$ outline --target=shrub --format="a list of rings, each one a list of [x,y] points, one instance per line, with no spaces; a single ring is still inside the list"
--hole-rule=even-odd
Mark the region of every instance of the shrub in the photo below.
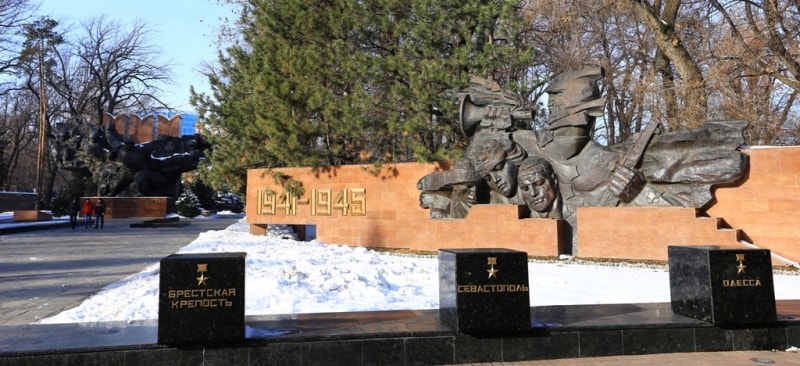
[[[63,192],[61,193],[54,193],[50,205],[53,216],[57,217],[64,216],[69,214],[70,200]]]
[[[195,217],[201,213],[202,207],[199,200],[192,190],[185,186],[181,193],[176,201],[176,209],[179,215],[186,217]]]
[[[189,186],[189,189],[196,195],[202,209],[211,211],[215,210],[219,210],[216,204],[216,196],[214,189],[204,183],[198,179],[192,182]]]
[[[222,211],[230,211],[238,214],[244,211],[244,204],[239,196],[228,192],[224,193],[218,193],[215,200],[216,209]]]

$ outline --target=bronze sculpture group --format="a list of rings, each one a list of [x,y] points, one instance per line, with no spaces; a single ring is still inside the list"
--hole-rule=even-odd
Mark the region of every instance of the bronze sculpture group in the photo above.
[[[97,127],[81,121],[73,121],[61,126],[55,148],[56,162],[61,169],[73,171],[85,177],[90,177],[97,188],[97,196],[113,196],[178,197],[182,173],[195,170],[204,156],[204,151],[210,147],[199,134],[178,137],[167,136],[148,142],[136,143],[129,137],[119,135],[112,120]]]
[[[567,220],[574,234],[576,223],[577,207],[657,206],[704,207],[713,199],[711,188],[716,185],[732,183],[742,178],[746,170],[747,158],[739,149],[744,143],[743,132],[747,125],[747,121],[709,121],[699,128],[665,132],[653,121],[644,130],[623,143],[605,147],[591,138],[596,117],[602,116],[605,102],[596,83],[605,76],[601,68],[587,68],[564,73],[553,79],[547,88],[549,114],[546,128],[538,131],[522,127],[531,115],[521,110],[521,100],[491,82],[475,78],[462,98],[460,120],[462,131],[471,138],[465,156],[454,163],[453,170],[432,172],[418,181],[421,206],[430,209],[432,218],[465,218],[473,204],[505,204],[524,205],[529,209],[530,217]]]
[[[546,129],[530,130],[531,111],[525,109],[522,98],[487,80],[472,77],[469,87],[461,93],[460,128],[470,141],[463,158],[454,162],[452,170],[432,172],[418,180],[420,206],[429,210],[431,219],[457,219],[467,217],[471,207],[477,204],[507,204],[525,206],[531,218],[563,219],[569,224],[574,243],[577,207],[653,206],[704,207],[712,200],[713,186],[736,182],[744,176],[748,159],[739,149],[744,142],[743,134],[747,121],[710,121],[698,128],[663,132],[656,122],[649,123],[644,130],[622,143],[609,146],[602,145],[591,139],[596,118],[604,114],[605,101],[597,84],[604,76],[602,68],[594,67],[566,72],[554,78],[547,87],[549,113]],[[181,173],[196,169],[208,146],[199,135],[164,138],[138,145],[125,136],[119,136],[113,123],[93,127],[83,123],[75,123],[63,130],[57,142],[57,162],[61,168],[76,171],[95,180],[100,196],[116,196],[120,195],[177,197]]]

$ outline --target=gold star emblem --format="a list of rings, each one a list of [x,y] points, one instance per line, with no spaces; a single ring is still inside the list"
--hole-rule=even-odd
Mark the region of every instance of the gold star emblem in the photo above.
[[[744,265],[743,262],[745,259],[745,255],[743,254],[736,254],[736,260],[739,262],[737,266],[736,267],[738,271],[737,270],[737,274],[739,274],[744,273],[745,269],[747,266]]]
[[[207,285],[206,281],[210,278],[209,277],[205,277],[204,274],[205,273],[201,273],[200,277],[196,277],[196,278],[198,281],[198,286],[203,285]]]
[[[499,271],[493,267],[497,264],[497,258],[495,257],[488,257],[488,264],[490,265],[490,269],[486,270],[489,274],[488,278],[496,278]]]
[[[198,264],[197,266],[197,270],[200,274],[200,276],[195,278],[198,282],[198,286],[203,285],[207,285],[207,281],[210,277],[205,277],[205,272],[207,272],[207,264]]]

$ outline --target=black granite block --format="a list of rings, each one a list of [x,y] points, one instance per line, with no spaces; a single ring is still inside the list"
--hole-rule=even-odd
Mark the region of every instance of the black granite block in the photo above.
[[[689,328],[646,328],[642,329],[632,329],[623,331],[623,354],[628,355],[639,355],[661,353],[672,353],[693,352],[695,347],[694,329]]]
[[[460,364],[465,363],[473,363],[496,362],[502,361],[502,339],[498,337],[490,338],[480,338],[462,335],[455,338],[455,362]]]
[[[295,343],[269,343],[250,349],[250,357],[248,365],[259,366],[293,366],[302,364],[302,342]]]
[[[341,366],[362,365],[363,342],[360,340],[342,340],[340,341],[332,341],[310,342],[304,344],[302,350],[302,365],[307,366]]]
[[[739,329],[735,329],[731,330],[734,345],[733,346],[735,351],[748,350],[759,350],[784,349],[788,348],[786,327],[763,327],[765,328]]]
[[[454,364],[455,342],[454,337],[414,337],[405,339],[406,355],[406,365],[411,366]]]
[[[241,347],[208,347],[204,349],[203,358],[203,366],[218,366],[241,365],[248,365],[250,356],[249,348]]]
[[[791,345],[800,345],[800,324],[793,324],[795,325],[791,325],[787,326],[786,330],[787,336],[787,343]]]
[[[763,249],[750,249],[713,246],[670,246],[668,250],[669,270],[672,309],[674,313],[721,325],[773,324],[777,319],[770,251]]]
[[[0,359],[0,365],[5,366],[28,366],[51,365],[68,365],[67,360],[70,360],[69,355],[63,354],[42,354],[40,355],[23,356],[9,357]]]
[[[458,332],[469,333],[500,333],[530,331],[531,327],[527,253],[513,250],[497,248],[485,249],[458,249],[440,250],[438,255],[439,267],[440,318],[443,323],[448,325]]]
[[[203,365],[203,359],[204,349],[200,348],[190,349],[161,348],[159,349],[150,349],[130,350],[125,352],[125,361],[124,365],[165,365],[180,366]]]
[[[163,258],[160,265],[159,311],[158,328],[158,342],[162,344],[175,345],[209,344],[242,342],[245,337],[245,253],[198,253],[196,254],[176,254]]]
[[[552,332],[534,336],[503,337],[502,350],[502,362],[510,362],[532,360],[556,359],[567,358],[576,358],[581,357],[580,350],[583,346],[580,340],[579,332]]]
[[[593,330],[591,331],[584,331],[580,332],[580,357],[599,357],[623,354],[623,331],[619,330]]]
[[[79,353],[73,353],[65,355],[63,362],[59,362],[58,365],[70,366],[109,365],[124,365],[125,361],[124,354],[120,352],[83,352]]]
[[[733,334],[730,330],[712,326],[695,329],[696,350],[698,352],[734,351],[733,340]]]
[[[405,350],[403,338],[390,338],[386,339],[364,340],[363,345],[363,365],[405,366],[405,357],[404,352]]]

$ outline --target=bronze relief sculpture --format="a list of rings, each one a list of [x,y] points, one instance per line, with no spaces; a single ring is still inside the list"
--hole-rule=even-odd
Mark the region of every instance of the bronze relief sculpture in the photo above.
[[[743,132],[747,125],[747,121],[711,121],[698,128],[665,132],[654,122],[625,142],[610,146],[601,145],[590,137],[597,117],[603,115],[605,99],[601,96],[597,82],[605,76],[602,68],[595,67],[566,72],[554,78],[547,88],[549,113],[547,128],[537,131],[521,128],[532,113],[521,110],[521,100],[500,89],[495,83],[474,78],[462,99],[460,118],[462,129],[471,139],[464,157],[455,163],[458,174],[451,171],[430,173],[421,179],[418,188],[426,195],[438,192],[449,207],[460,206],[461,210],[448,210],[447,214],[438,213],[440,218],[465,218],[472,204],[512,204],[529,206],[532,217],[565,219],[575,231],[577,207],[670,206],[704,208],[713,198],[711,190],[715,185],[732,183],[743,178],[748,160],[739,149],[744,143]],[[474,201],[466,203],[454,193],[455,186],[470,188]]]

